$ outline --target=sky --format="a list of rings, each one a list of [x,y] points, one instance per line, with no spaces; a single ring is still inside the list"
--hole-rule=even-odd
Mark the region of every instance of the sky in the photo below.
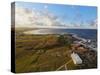
[[[39,3],[23,2],[16,2],[15,5],[16,7],[15,11],[16,11],[15,13],[16,17],[15,21],[17,25],[15,26],[18,27],[27,27],[42,28],[86,28],[89,29],[87,28],[91,29],[89,28],[96,29],[97,27],[97,8],[93,6],[85,6],[73,5],[69,5],[55,4]]]

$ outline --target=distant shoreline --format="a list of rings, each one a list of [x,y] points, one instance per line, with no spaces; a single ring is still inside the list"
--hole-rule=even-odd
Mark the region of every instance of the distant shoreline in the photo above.
[[[27,31],[23,31],[24,34],[28,34],[39,35],[54,34],[75,34],[86,39],[97,39],[97,29],[51,29],[47,28],[49,29],[42,28],[44,29],[39,29],[31,30],[33,29],[29,30],[29,28]]]

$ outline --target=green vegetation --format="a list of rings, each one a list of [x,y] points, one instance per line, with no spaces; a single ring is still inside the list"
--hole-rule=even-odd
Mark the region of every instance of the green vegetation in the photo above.
[[[83,60],[83,64],[79,65],[75,65],[71,59],[70,55],[72,52],[72,48],[75,46],[72,46],[73,42],[75,39],[73,39],[70,35],[66,34],[61,35],[59,34],[53,35],[55,34],[41,35],[37,35],[25,34],[22,32],[32,30],[34,29],[30,29],[24,28],[25,29],[19,28],[21,29],[16,29],[16,46],[15,44],[16,50],[16,72],[33,72],[50,71],[56,71],[59,67],[64,65],[65,63],[67,67],[67,70],[81,69],[90,68],[94,68],[96,67],[96,63],[98,63],[94,60],[96,60],[96,54],[93,52],[91,52],[87,50],[87,52],[80,52],[80,55]],[[66,68],[64,67],[61,68],[61,69],[58,70],[66,70]],[[92,58],[92,60],[89,59]],[[94,59],[93,57],[94,55]],[[93,62],[94,61],[96,62]]]
[[[81,65],[75,65],[72,60],[70,56],[72,52],[72,47],[73,47],[72,45],[74,40],[70,35],[66,34],[60,35],[57,34],[53,35],[55,34],[41,35],[37,35],[23,34],[23,31],[25,30],[26,31],[30,29],[21,29],[16,30],[16,72],[35,72],[52,71],[56,71],[57,69],[60,70],[66,70],[66,68],[64,67],[60,69],[58,68],[64,65],[65,63],[67,67],[67,70],[84,69],[91,68],[95,68],[97,67],[96,63],[97,63],[96,59],[97,57],[95,52],[91,52],[90,50],[86,50],[88,51],[78,53],[79,50],[76,51],[80,56],[82,58],[83,62]]]
[[[16,32],[16,72],[30,72],[34,71],[32,72],[47,71],[53,71],[57,69],[57,68],[65,63],[71,59],[69,54],[70,46],[71,42],[68,42],[72,40],[68,35],[27,35],[18,33],[21,31],[19,30],[17,31]]]

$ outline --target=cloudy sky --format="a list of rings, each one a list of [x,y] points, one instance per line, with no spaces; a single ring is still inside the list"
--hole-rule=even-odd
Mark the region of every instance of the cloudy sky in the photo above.
[[[20,2],[16,2],[15,5],[16,9],[15,7],[15,23],[16,25],[14,26],[19,27],[25,27],[40,28],[81,28],[96,29],[97,27],[97,9],[96,7],[84,6],[79,6],[69,5],[53,4],[36,3],[34,3]]]

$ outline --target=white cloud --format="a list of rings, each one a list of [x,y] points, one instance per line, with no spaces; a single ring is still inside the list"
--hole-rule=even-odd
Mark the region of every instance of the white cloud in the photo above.
[[[93,24],[92,24],[94,28],[97,28],[97,20],[96,18],[93,22]]]
[[[42,11],[36,11],[35,9],[33,10],[25,9],[27,8],[16,7],[16,9],[15,14],[16,12],[15,17],[15,21],[16,27],[31,27],[38,28],[38,27],[42,28],[45,27],[43,28],[47,27],[45,28],[49,27],[53,28],[51,27],[59,27],[59,24],[58,26],[54,24],[56,23],[60,24],[60,21],[56,21],[56,19],[57,17],[47,11],[48,12]],[[47,6],[44,7],[47,8]]]
[[[19,27],[24,27],[39,28],[82,28],[82,26],[78,24],[70,23],[65,22],[67,23],[65,23],[60,20],[62,19],[56,16],[52,13],[47,10],[48,7],[46,4],[44,7],[46,10],[46,12],[44,9],[39,11],[38,9],[38,12],[35,8],[32,10],[20,7],[16,7],[15,14],[15,23],[16,25],[14,26]],[[90,27],[83,27],[86,28],[96,28],[97,26],[97,20],[94,21],[90,23]]]
[[[88,24],[90,28],[97,29],[97,24],[98,26],[97,21],[97,19],[89,21],[89,24]]]

